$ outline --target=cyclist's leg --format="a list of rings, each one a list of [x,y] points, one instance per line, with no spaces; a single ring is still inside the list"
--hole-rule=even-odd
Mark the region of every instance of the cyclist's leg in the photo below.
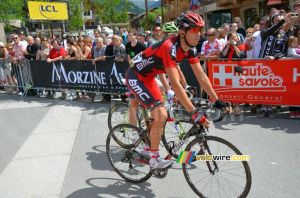
[[[137,109],[138,111],[139,100],[135,98],[131,98],[133,99],[130,99],[129,116],[129,120],[130,124],[135,125],[133,126],[137,126]]]
[[[146,77],[139,75],[135,73],[129,68],[127,72],[126,82],[128,87],[134,95],[138,98],[142,105],[146,108],[150,108],[151,112],[154,117],[154,121],[152,125],[150,134],[154,132],[154,135],[150,135],[151,145],[151,150],[150,154],[153,159],[149,161],[152,168],[163,168],[167,167],[171,165],[173,161],[171,160],[160,160],[158,149],[160,138],[164,124],[167,118],[167,113],[163,106],[163,100],[160,91],[159,87],[156,82],[154,76]]]

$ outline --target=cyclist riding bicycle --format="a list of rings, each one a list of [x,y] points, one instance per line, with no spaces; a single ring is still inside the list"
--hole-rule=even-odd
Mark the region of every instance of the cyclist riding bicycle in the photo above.
[[[179,33],[178,37],[166,38],[142,52],[136,55],[130,62],[130,66],[126,74],[126,83],[128,87],[145,108],[149,108],[154,120],[151,127],[150,134],[151,148],[149,153],[151,158],[149,162],[151,169],[160,169],[169,167],[174,162],[171,160],[165,160],[160,158],[158,149],[163,127],[167,119],[167,112],[163,105],[163,99],[155,79],[156,74],[162,74],[167,73],[169,77],[170,83],[177,97],[196,123],[209,127],[210,123],[206,118],[203,113],[198,112],[188,98],[184,89],[180,83],[179,73],[177,67],[176,62],[182,62],[184,58],[187,58],[198,81],[211,98],[217,108],[226,108],[226,111],[231,111],[224,102],[219,99],[214,91],[208,78],[203,71],[198,59],[197,52],[195,48],[200,38],[201,31],[204,26],[204,22],[200,15],[194,13],[190,13],[179,16],[177,24],[179,29]],[[163,84],[167,82],[161,79]],[[147,153],[146,149],[144,153],[143,155]]]

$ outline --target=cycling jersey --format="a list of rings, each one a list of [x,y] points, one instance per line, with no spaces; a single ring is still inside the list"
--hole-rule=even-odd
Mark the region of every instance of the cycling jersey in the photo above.
[[[178,37],[173,37],[171,38],[166,38],[152,46],[148,48],[144,51],[136,55],[132,60],[130,64],[130,68],[138,74],[145,76],[153,76],[160,73],[165,73],[165,68],[169,68],[176,67],[176,62],[182,62],[186,58],[188,58],[190,64],[194,64],[199,62],[197,54],[196,48],[191,48],[188,52],[184,53],[178,41]]]
[[[199,63],[196,48],[192,48],[187,52],[185,53],[180,46],[178,37],[174,37],[170,38],[166,38],[152,46],[148,48],[144,51],[136,55],[130,62],[130,66],[127,71],[126,78],[126,83],[131,92],[139,99],[142,105],[146,108],[150,107],[152,109],[159,105],[163,103],[163,99],[158,86],[155,80],[155,75],[161,73],[165,73],[165,68],[172,68],[178,67],[176,63],[181,62],[186,58],[188,58],[190,64]]]

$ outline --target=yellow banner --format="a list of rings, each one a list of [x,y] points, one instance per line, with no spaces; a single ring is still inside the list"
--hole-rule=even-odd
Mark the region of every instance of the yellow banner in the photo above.
[[[33,20],[68,20],[68,8],[66,3],[60,3],[46,2],[28,1],[28,6],[30,19]]]

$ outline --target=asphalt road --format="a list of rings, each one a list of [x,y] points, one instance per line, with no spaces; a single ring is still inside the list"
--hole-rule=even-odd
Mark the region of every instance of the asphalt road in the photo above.
[[[184,177],[180,164],[175,164],[164,179],[151,178],[142,184],[133,184],[126,182],[114,172],[108,161],[105,148],[106,138],[108,133],[107,120],[108,111],[117,100],[105,104],[98,102],[93,103],[79,102],[72,102],[31,97],[21,99],[17,96],[13,95],[0,94],[0,198],[30,197],[65,198],[128,197],[197,197],[189,187]],[[250,156],[249,163],[252,175],[252,186],[248,197],[258,198],[263,197],[299,197],[300,172],[298,168],[300,161],[299,151],[300,133],[300,119],[288,119],[288,111],[282,112],[273,120],[267,118],[261,119],[249,115],[249,108],[246,108],[242,116],[238,117],[232,116],[224,121],[214,124],[210,131],[210,135],[222,137],[236,146],[242,153]]]

